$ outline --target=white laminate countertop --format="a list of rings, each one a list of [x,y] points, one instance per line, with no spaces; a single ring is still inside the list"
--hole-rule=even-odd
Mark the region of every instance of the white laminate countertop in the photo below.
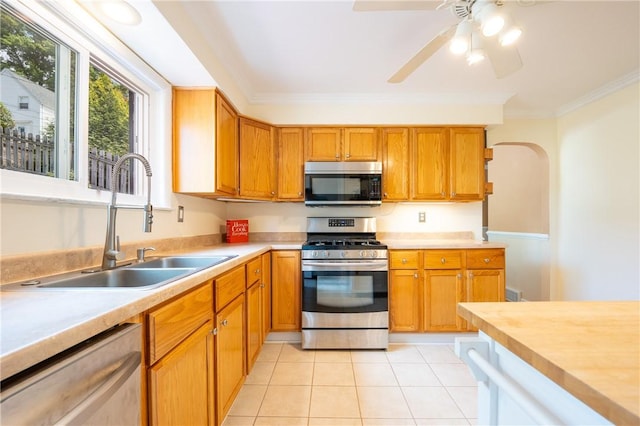
[[[7,378],[151,308],[255,257],[270,250],[301,249],[301,242],[278,242],[274,243],[255,243],[227,244],[178,254],[205,255],[234,255],[238,256],[223,263],[201,271],[158,288],[145,290],[137,288],[109,289],[35,289],[23,291],[0,291],[0,380]]]

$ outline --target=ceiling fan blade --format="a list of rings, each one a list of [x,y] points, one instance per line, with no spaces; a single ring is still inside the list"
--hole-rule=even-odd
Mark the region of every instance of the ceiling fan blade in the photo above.
[[[515,46],[500,46],[498,42],[494,41],[485,45],[485,49],[489,60],[493,68],[495,74],[498,79],[500,79],[508,76],[522,68],[523,64],[519,52]]]
[[[413,57],[398,71],[387,81],[390,83],[399,83],[403,81],[438,50],[452,38],[455,33],[457,24],[448,28],[440,33],[434,38]]]
[[[353,11],[390,11],[399,10],[397,11],[406,10],[434,10],[444,1],[440,0],[355,0],[353,6]]]

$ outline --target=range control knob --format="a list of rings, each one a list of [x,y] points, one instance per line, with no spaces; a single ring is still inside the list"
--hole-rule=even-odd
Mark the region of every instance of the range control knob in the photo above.
[[[313,252],[312,250],[312,257],[316,258],[319,257],[319,252],[314,250]]]
[[[372,250],[371,253],[371,257],[375,258],[379,255],[378,254],[377,250]]]
[[[347,252],[345,251],[341,251],[340,255],[343,259],[344,258],[347,256]]]
[[[330,257],[330,254],[328,250],[324,250],[326,251],[323,251],[323,257],[328,258]]]
[[[365,258],[367,256],[367,252],[365,250],[361,250],[359,253],[359,257],[361,258]]]

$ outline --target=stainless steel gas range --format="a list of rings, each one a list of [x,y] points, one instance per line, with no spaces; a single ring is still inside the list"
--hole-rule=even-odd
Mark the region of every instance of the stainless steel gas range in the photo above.
[[[302,248],[302,348],[307,349],[315,348],[334,349],[386,349],[388,345],[388,264],[387,247],[376,240],[376,218],[353,217],[307,218],[307,239]]]

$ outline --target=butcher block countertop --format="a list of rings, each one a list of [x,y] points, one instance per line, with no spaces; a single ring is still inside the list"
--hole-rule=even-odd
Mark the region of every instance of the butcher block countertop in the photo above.
[[[640,425],[640,301],[625,301],[621,302],[534,302],[512,303],[462,303],[458,305],[458,313],[478,328],[614,424]]]

